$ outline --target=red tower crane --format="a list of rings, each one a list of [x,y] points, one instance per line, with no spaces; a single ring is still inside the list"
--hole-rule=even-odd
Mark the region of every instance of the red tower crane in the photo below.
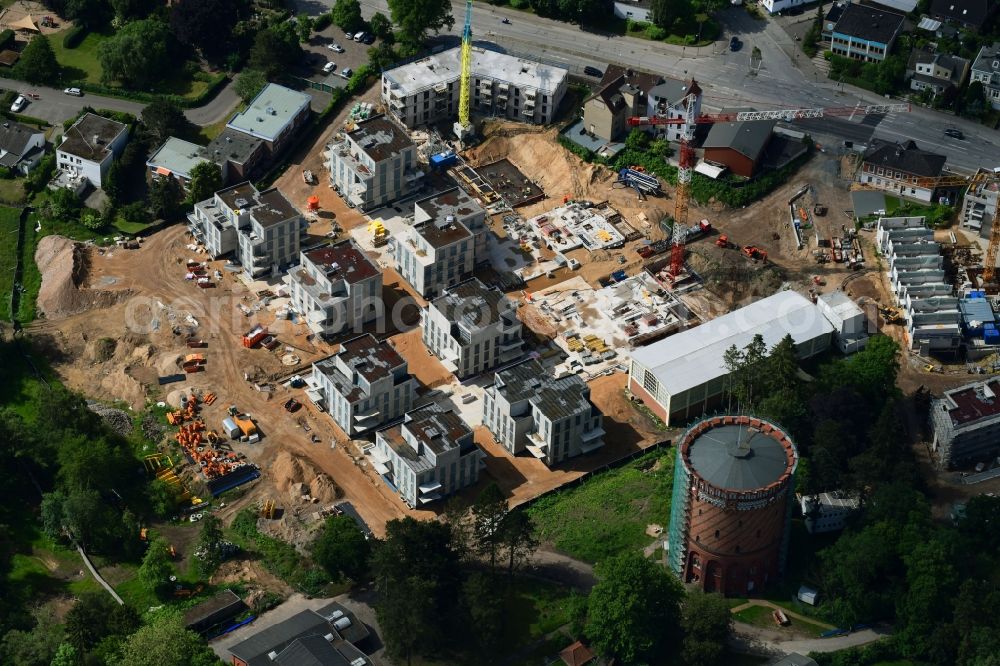
[[[694,124],[713,124],[719,122],[734,122],[764,120],[779,120],[788,121],[821,118],[828,116],[865,116],[871,114],[886,114],[892,112],[909,112],[910,104],[873,104],[850,107],[838,107],[726,112],[711,114],[695,114],[697,99],[693,93],[683,99],[684,115],[679,117],[655,116],[639,116],[627,118],[628,126],[661,125],[684,125],[684,130],[681,136],[677,184],[675,196],[674,224],[672,236],[672,247],[669,274],[674,281],[683,269],[684,251],[688,208],[689,190],[695,158],[692,145]]]

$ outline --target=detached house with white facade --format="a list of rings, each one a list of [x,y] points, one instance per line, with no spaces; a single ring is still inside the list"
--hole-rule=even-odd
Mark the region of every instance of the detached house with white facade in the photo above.
[[[991,45],[982,47],[971,68],[970,83],[981,82],[984,88],[984,93],[988,103],[995,109],[1000,110],[1000,41]]]
[[[395,200],[406,196],[418,188],[424,175],[417,163],[415,146],[405,131],[386,116],[379,115],[359,122],[353,131],[337,135],[328,147],[327,154],[331,185],[350,204],[364,210],[386,205]]]
[[[671,119],[682,119],[687,118],[689,104],[693,104],[693,113],[696,118],[701,112],[702,91],[697,81],[693,79],[685,81],[674,79],[666,79],[650,90],[647,96],[648,106],[646,113],[650,116],[664,116]],[[677,125],[655,125],[650,127],[657,135],[662,136],[673,142],[679,142],[689,129],[688,123]],[[694,98],[690,99],[693,94]]]
[[[114,159],[121,155],[128,140],[129,127],[125,124],[88,112],[78,119],[65,133],[62,141],[56,149],[56,162],[58,170],[64,174],[67,182],[86,180],[99,189],[109,170]]]
[[[0,128],[0,165],[21,175],[27,175],[38,163],[44,154],[45,140],[45,133],[16,122],[5,120]]]
[[[521,321],[517,319],[515,307],[501,290],[488,287],[474,277],[447,290],[429,303],[423,312],[423,340],[429,351],[439,357],[446,368],[461,379],[479,374],[495,366],[515,360],[522,355]]]
[[[457,413],[436,404],[431,404],[407,413],[402,423],[376,432],[375,448],[370,453],[374,468],[400,495],[406,504],[413,508],[441,499],[477,482],[485,455],[475,443],[473,432]]]
[[[270,274],[290,264],[298,257],[300,249],[300,236],[305,222],[298,210],[275,188],[259,192],[251,183],[242,183],[215,193],[212,198],[195,204],[193,211],[188,214],[188,229],[205,247],[211,257],[231,255],[242,265],[245,274],[255,278]]]
[[[301,252],[299,267],[289,272],[287,277],[293,308],[302,316],[312,332],[324,336],[332,336],[347,330],[353,330],[359,333],[362,326],[376,319],[380,310],[383,280],[381,271],[364,253],[352,238],[338,243]]]
[[[320,394],[322,404],[345,433],[351,437],[362,435],[398,418],[412,408],[418,382],[408,373],[408,364],[388,341],[379,341],[372,335],[366,334],[344,342],[339,351],[330,357],[314,363],[308,383]]]
[[[397,238],[394,256],[396,269],[418,294],[426,298],[434,298],[446,289],[470,278],[476,263],[487,256],[487,231],[485,210],[462,189],[455,187],[417,201],[414,205],[414,224]]]
[[[551,467],[569,458],[595,451],[604,445],[603,415],[590,400],[590,388],[580,377],[574,374],[555,378],[537,360],[529,360],[496,373],[493,385],[486,389],[483,400],[483,421],[498,443],[514,456],[525,450]]]

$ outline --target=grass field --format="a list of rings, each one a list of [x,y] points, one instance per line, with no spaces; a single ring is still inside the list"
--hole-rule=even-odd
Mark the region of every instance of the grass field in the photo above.
[[[799,633],[818,638],[827,628],[818,624],[802,620],[798,618],[790,618],[791,624],[787,628],[779,629],[772,618],[772,609],[768,607],[755,605],[734,614],[734,618],[747,624],[772,629]]]
[[[4,178],[0,180],[0,203],[11,205],[16,205],[23,204],[25,200],[24,182],[24,178]]]
[[[674,449],[650,453],[622,467],[598,474],[577,487],[544,497],[529,509],[542,538],[570,556],[592,563],[627,549],[640,549],[652,541],[644,532],[651,522],[666,527],[669,515],[674,461]]]
[[[513,591],[506,605],[505,617],[508,618],[503,643],[510,646],[523,645],[540,638],[558,629],[569,622],[569,604],[572,594],[570,588],[532,579],[517,579],[513,585]]]
[[[10,320],[10,312],[11,296],[17,259],[17,234],[20,211],[14,208],[0,207],[0,319],[6,322]]]

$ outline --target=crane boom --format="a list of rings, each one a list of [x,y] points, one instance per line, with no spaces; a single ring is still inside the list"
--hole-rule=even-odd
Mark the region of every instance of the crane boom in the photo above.
[[[468,128],[472,125],[470,121],[471,101],[471,65],[472,55],[471,51],[472,33],[471,27],[472,5],[472,0],[466,0],[466,6],[465,21],[462,39],[461,52],[460,93],[458,113],[458,123],[463,128]]]

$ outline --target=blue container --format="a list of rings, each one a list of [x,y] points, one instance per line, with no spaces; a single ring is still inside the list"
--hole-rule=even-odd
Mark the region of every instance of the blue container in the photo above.
[[[992,345],[1000,344],[1000,330],[993,328],[991,329],[984,329],[984,343]]]

